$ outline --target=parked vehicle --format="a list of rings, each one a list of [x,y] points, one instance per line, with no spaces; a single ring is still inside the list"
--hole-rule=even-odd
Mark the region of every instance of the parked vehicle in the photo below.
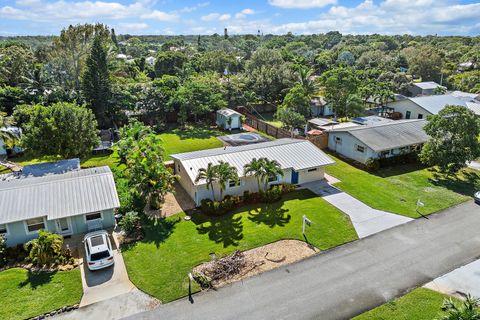
[[[474,195],[474,201],[478,204],[480,204],[480,191],[477,191]]]
[[[84,241],[86,258],[86,262],[89,270],[97,270],[101,269],[106,268],[114,264],[113,250],[111,244],[107,231],[103,230],[87,233],[84,237]]]

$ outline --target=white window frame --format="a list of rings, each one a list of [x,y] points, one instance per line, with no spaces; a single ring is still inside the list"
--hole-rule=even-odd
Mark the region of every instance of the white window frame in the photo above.
[[[38,218],[42,218],[44,226],[45,227],[37,230],[31,231],[29,231],[28,226],[27,220],[35,219],[37,218],[33,218],[27,219],[23,221],[24,223],[25,231],[27,235],[38,234],[39,230],[43,230],[48,231],[47,225],[47,221],[45,217],[36,217]]]
[[[268,177],[268,181],[267,179],[268,184],[276,183],[279,182],[279,177],[280,176],[276,175],[274,176],[275,180],[271,180],[270,182],[270,177]]]
[[[342,144],[342,138],[338,136],[335,136],[334,140],[335,138],[335,143],[338,144]]]
[[[102,221],[104,220],[103,211],[98,211],[94,212],[90,212],[83,215],[84,219],[84,222],[87,223],[87,221],[98,220],[102,220]],[[97,214],[95,213],[100,213],[100,218],[98,219],[87,220],[87,215],[93,214]]]
[[[227,188],[229,189],[236,188],[240,186],[241,186],[241,180],[239,179],[237,183],[235,185],[231,186],[230,183],[232,182],[236,182],[233,180],[229,180],[227,183]]]
[[[0,225],[4,225],[5,227],[5,233],[0,233],[0,235],[3,234],[4,236],[8,236],[10,234],[8,225],[7,223],[4,223],[0,224]]]
[[[360,145],[356,145],[355,151],[356,149],[356,151],[361,153],[365,153],[365,147]],[[359,150],[359,148],[361,149],[363,150]]]

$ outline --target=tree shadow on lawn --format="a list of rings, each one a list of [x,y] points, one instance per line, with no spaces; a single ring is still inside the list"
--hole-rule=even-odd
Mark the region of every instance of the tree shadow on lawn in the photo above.
[[[276,226],[283,227],[289,223],[291,219],[291,215],[286,213],[290,210],[282,208],[281,205],[275,204],[271,205],[267,205],[263,207],[253,210],[249,211],[249,215],[248,219],[253,222],[257,224],[264,224],[272,228]]]
[[[429,171],[433,172],[433,177],[428,179],[433,185],[443,187],[454,192],[467,196],[472,197],[477,190],[480,186],[480,173],[465,170],[460,172],[453,176],[441,173],[437,170],[432,168]],[[459,178],[463,177],[464,179]]]
[[[37,289],[37,287],[50,283],[53,277],[56,273],[56,271],[52,272],[36,271],[28,270],[27,275],[27,279],[18,284],[19,289],[29,285],[33,290]]]
[[[182,221],[180,217],[174,218],[163,218],[159,218],[145,219],[143,223],[143,230],[145,234],[144,238],[139,242],[148,243],[154,243],[157,248],[169,238],[173,233],[178,223]],[[136,246],[136,241],[122,245],[122,250],[128,250]]]
[[[243,229],[242,216],[228,215],[222,217],[212,218],[202,223],[198,219],[196,223],[201,223],[197,228],[198,234],[208,234],[209,239],[217,243],[223,243],[224,248],[231,246],[239,246],[239,241],[243,239]]]
[[[220,136],[220,132],[217,128],[203,124],[195,124],[184,128],[180,127],[173,128],[175,129],[168,130],[164,133],[169,133],[176,134],[181,140],[188,139],[208,139],[212,137]]]
[[[379,169],[379,170],[371,173],[374,175],[382,178],[386,178],[401,175],[406,174],[425,169],[426,168],[428,168],[420,163],[410,163],[406,164],[402,164],[394,165],[387,167]]]

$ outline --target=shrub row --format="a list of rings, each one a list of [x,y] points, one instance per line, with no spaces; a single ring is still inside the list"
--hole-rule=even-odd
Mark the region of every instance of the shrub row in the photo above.
[[[368,171],[376,171],[382,168],[388,167],[401,164],[405,164],[418,162],[418,153],[414,152],[398,155],[392,157],[375,159],[371,158],[366,161],[365,166]]]

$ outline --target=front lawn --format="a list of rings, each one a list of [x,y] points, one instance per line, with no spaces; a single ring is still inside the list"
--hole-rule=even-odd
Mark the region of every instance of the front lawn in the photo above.
[[[56,310],[66,306],[74,305],[79,303],[83,293],[80,271],[78,268],[70,271],[48,273],[44,272],[36,273],[19,268],[14,268],[0,272],[0,319],[25,319]]]
[[[424,168],[414,164],[400,165],[391,168],[381,169],[374,174],[361,170],[331,155],[330,156],[336,161],[335,165],[326,167],[326,172],[342,181],[334,185],[370,206],[377,209],[395,213],[414,218],[421,217],[415,211],[418,198],[426,205],[418,210],[425,215],[433,213],[471,199],[475,189],[475,184],[480,180],[480,175],[477,171],[470,169],[464,169],[456,177],[448,178],[435,172],[434,169]]]
[[[441,309],[444,299],[449,297],[448,296],[426,288],[419,288],[414,290],[402,297],[393,300],[352,319],[355,320],[409,320],[413,319],[418,320],[430,320],[439,318],[440,316],[444,314]]]
[[[165,303],[179,298],[188,294],[188,274],[193,267],[211,259],[209,254],[214,254],[218,257],[224,256],[238,250],[245,250],[261,246],[282,239],[292,239],[305,240],[302,234],[302,217],[305,213],[313,224],[306,230],[306,237],[311,244],[320,249],[325,250],[356,239],[357,235],[348,217],[325,201],[308,190],[299,190],[286,195],[282,201],[268,205],[249,205],[236,210],[234,214],[216,218],[207,218],[195,213],[191,222],[183,220],[184,213],[150,223],[145,227],[146,237],[133,245],[124,247],[122,252],[131,281],[142,290]],[[196,284],[192,290],[198,291]]]

